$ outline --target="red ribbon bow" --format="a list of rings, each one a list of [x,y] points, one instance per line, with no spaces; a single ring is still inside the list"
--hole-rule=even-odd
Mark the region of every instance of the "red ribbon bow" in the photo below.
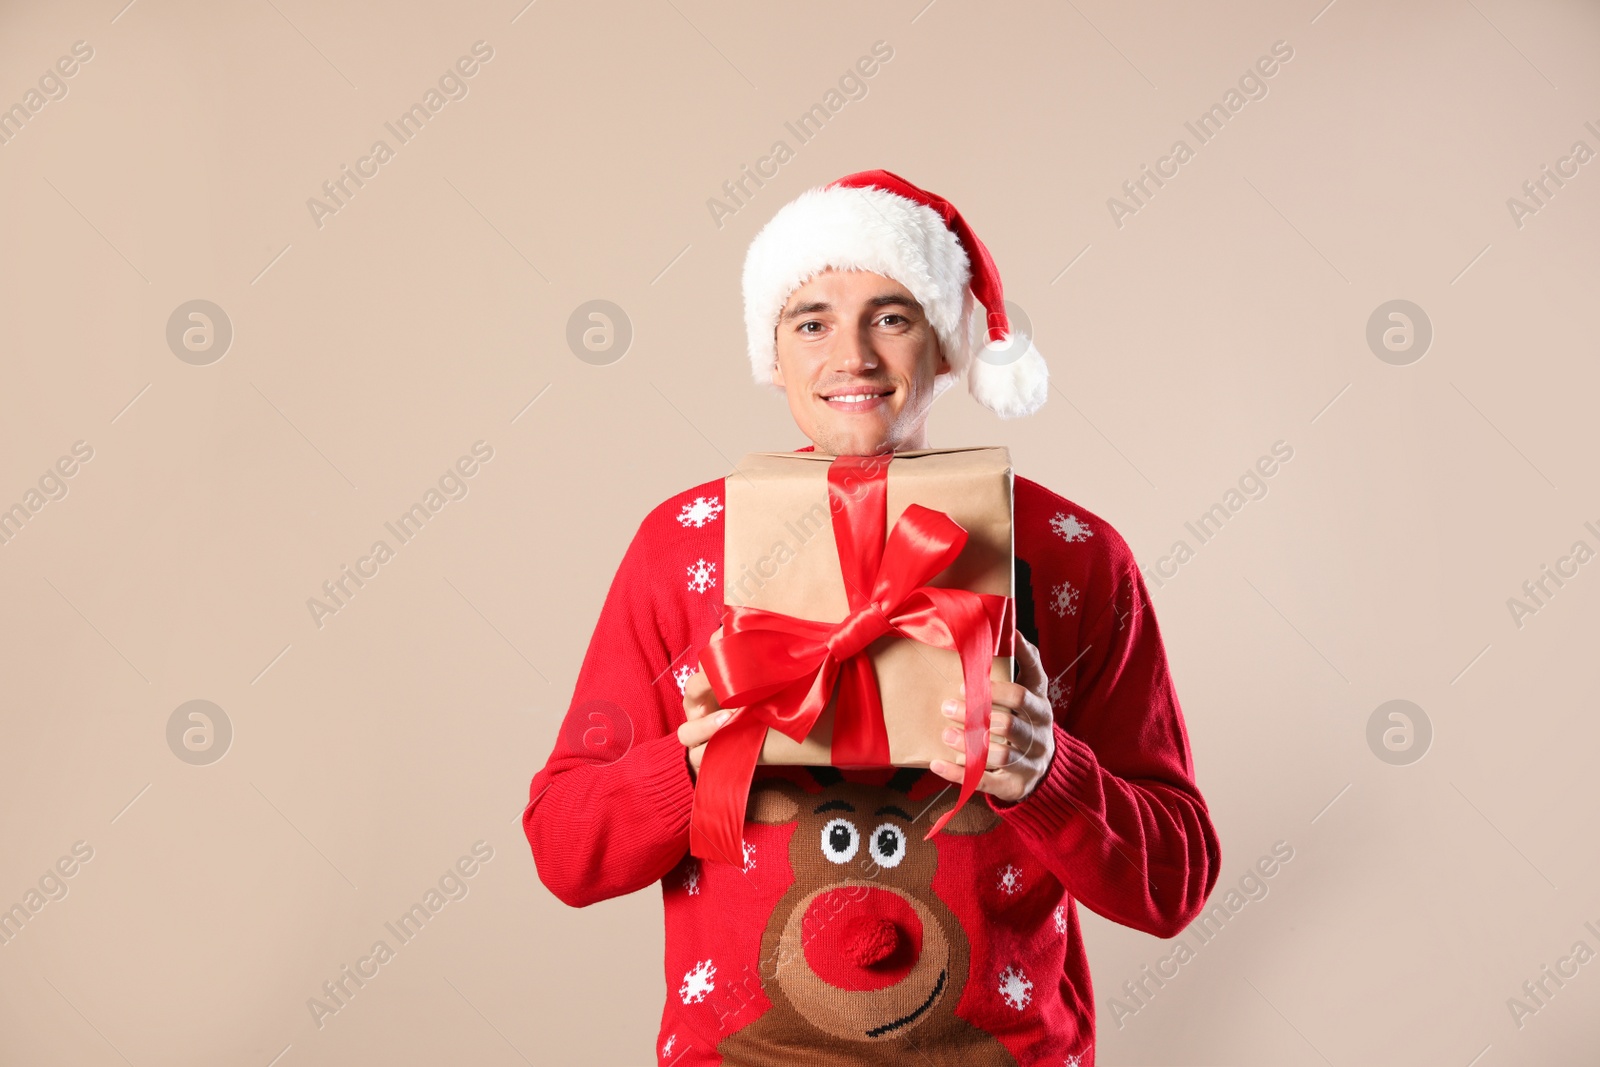
[[[866,646],[889,632],[959,654],[965,682],[964,773],[958,802],[935,822],[926,837],[931,838],[973,794],[985,768],[989,739],[991,657],[1012,654],[1014,600],[1009,597],[925,585],[954,562],[967,542],[967,532],[946,514],[915,504],[908,505],[885,540],[887,470],[892,457],[838,456],[829,463],[828,486],[834,532],[850,612],[837,623],[819,622],[748,606],[725,606],[721,635],[698,657],[722,708],[740,709],[707,743],[697,781],[690,828],[691,854],[743,865],[743,826],[750,783],[769,726],[801,743],[809,734],[838,685],[831,753],[834,766],[889,767],[890,755],[880,695]]]

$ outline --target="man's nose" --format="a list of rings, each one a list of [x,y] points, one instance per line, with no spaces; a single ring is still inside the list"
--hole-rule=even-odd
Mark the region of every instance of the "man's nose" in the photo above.
[[[837,334],[831,360],[834,370],[858,376],[874,371],[878,365],[878,358],[869,335],[863,330],[844,329]]]

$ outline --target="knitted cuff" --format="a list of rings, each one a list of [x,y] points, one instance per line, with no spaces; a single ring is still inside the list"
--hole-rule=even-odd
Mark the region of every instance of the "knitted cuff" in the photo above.
[[[635,747],[633,756],[638,762],[637,772],[645,787],[657,802],[652,806],[654,814],[674,833],[687,834],[695,788],[686,757],[686,749],[677,739],[676,733],[670,733]]]
[[[1053,724],[1055,747],[1051,763],[1044,776],[1027,797],[1016,803],[1001,802],[991,794],[983,794],[993,811],[1025,834],[1038,837],[1052,836],[1067,826],[1074,818],[1092,817],[1101,810],[1102,800],[1099,761],[1086,743]]]

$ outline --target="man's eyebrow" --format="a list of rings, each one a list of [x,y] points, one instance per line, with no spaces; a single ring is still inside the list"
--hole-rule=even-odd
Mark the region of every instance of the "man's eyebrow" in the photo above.
[[[922,310],[922,305],[912,297],[893,293],[887,293],[870,298],[866,302],[869,307],[899,306],[918,310]],[[782,316],[782,321],[787,322],[804,315],[819,312],[826,312],[834,310],[833,306],[825,301],[810,301],[796,305]]]
[[[852,805],[842,800],[835,799],[823,803],[814,810],[814,814],[820,814],[827,811],[834,810],[840,810],[854,812],[855,810]]]
[[[907,821],[914,821],[912,816],[909,813],[898,807],[893,805],[888,805],[878,809],[874,812],[874,816],[883,815],[895,815]]]
[[[832,305],[825,301],[812,301],[797,305],[783,315],[783,321],[786,322],[803,315],[815,312],[823,312],[832,310]]]

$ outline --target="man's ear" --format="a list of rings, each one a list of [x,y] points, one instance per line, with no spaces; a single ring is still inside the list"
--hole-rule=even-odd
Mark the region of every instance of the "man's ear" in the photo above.
[[[747,806],[746,819],[763,825],[780,825],[796,821],[805,794],[799,787],[784,779],[775,778],[759,781],[752,790]]]
[[[770,370],[770,378],[771,384],[781,389],[784,387],[784,382],[782,377],[781,370],[778,360],[775,358]]]

